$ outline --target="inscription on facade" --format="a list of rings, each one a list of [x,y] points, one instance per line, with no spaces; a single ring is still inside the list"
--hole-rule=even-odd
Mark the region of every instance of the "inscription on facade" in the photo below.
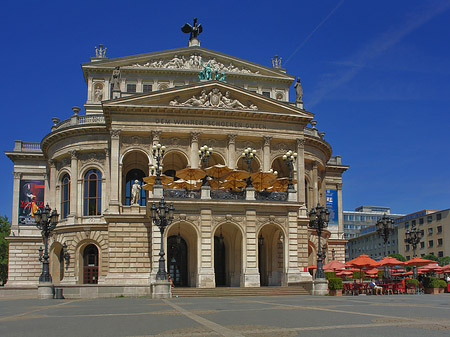
[[[266,125],[259,123],[253,123],[233,121],[208,120],[193,120],[187,119],[165,118],[158,118],[153,121],[157,124],[172,125],[191,125],[210,126],[214,126],[235,128],[258,129],[267,129]]]

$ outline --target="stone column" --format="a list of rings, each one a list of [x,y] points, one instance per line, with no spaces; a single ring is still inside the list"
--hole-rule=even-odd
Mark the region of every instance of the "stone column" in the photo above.
[[[229,134],[228,137],[228,155],[227,162],[228,160],[227,166],[232,169],[236,168],[237,163],[236,162],[236,156],[235,158],[236,153],[235,142],[237,135],[235,134]]]
[[[212,209],[201,209],[200,214],[200,235],[198,249],[197,253],[198,259],[197,287],[202,288],[215,288],[215,278],[213,261],[214,257],[213,239],[214,237],[212,231]]]
[[[105,148],[104,150],[105,154],[105,158],[104,169],[105,178],[106,190],[110,189],[111,180],[110,173],[110,152],[109,148]],[[106,207],[107,209],[110,202],[110,197],[109,193],[104,193],[104,195],[102,195],[103,200],[104,198],[104,203],[105,207],[102,207],[105,209]]]
[[[77,151],[73,150],[74,151],[69,151],[69,153],[71,157],[71,166],[70,189],[70,211],[69,216],[74,218],[75,222],[78,215],[77,205],[78,201],[77,185],[79,173],[78,175],[78,155]]]
[[[258,242],[256,232],[257,220],[256,211],[253,209],[246,209],[246,237],[243,238],[244,244],[242,255],[243,270],[244,270],[243,280],[241,280],[241,284],[245,287],[260,287],[260,276],[258,268],[258,255],[257,246]]]
[[[311,206],[309,207],[315,207],[319,201],[319,197],[318,180],[318,162],[316,161],[313,162],[312,174],[313,194],[313,202]]]
[[[305,186],[305,158],[304,154],[305,138],[296,139],[297,149],[296,173],[297,185],[298,201],[304,204],[306,203]]]
[[[55,163],[52,159],[48,160],[49,173],[49,192],[47,201],[52,209],[59,208],[60,208],[59,205],[56,205],[56,168]]]
[[[191,132],[191,141],[190,154],[190,158],[191,168],[199,168],[199,159],[198,150],[199,152],[198,138],[200,134],[201,133],[195,132]]]
[[[287,238],[284,239],[284,245],[288,245],[285,248],[284,261],[288,261],[285,264],[285,270],[286,276],[283,281],[284,286],[297,283],[302,280],[302,275],[299,267],[298,250],[300,246],[307,251],[307,246],[299,245],[298,234],[298,226],[297,219],[298,215],[297,211],[292,210],[288,212],[288,219]]]
[[[13,197],[12,208],[11,231],[12,231],[11,235],[15,234],[18,235],[19,233],[17,232],[19,227],[18,228],[19,212],[19,202],[20,186],[20,182],[22,175],[22,173],[18,172],[13,172],[14,177],[13,188]]]
[[[269,171],[270,167],[270,146],[272,137],[268,136],[264,136],[263,139],[264,139],[263,154],[263,171],[265,172]]]
[[[341,238],[341,236],[344,232],[343,223],[343,214],[342,195],[342,183],[337,183],[336,186],[337,190],[338,204],[338,237]]]
[[[121,129],[114,129],[110,131],[111,135],[111,169],[110,173],[111,177],[110,188],[111,186],[110,193],[110,211],[113,213],[118,213],[119,209],[119,160],[120,152],[119,154],[120,148],[120,135]]]

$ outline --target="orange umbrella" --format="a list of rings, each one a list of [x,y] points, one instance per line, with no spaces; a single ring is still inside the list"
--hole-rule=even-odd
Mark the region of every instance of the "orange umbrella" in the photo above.
[[[173,182],[173,177],[167,176],[163,174],[161,176],[160,174],[160,179],[163,185]],[[153,176],[144,177],[143,180],[145,183],[153,185],[156,179],[156,175],[151,175]]]
[[[283,177],[284,178],[279,178],[275,179],[272,183],[272,185],[274,188],[278,188],[284,191],[286,190],[289,183],[289,178]],[[297,180],[293,179],[292,178],[292,183],[295,184],[297,183]]]
[[[217,190],[215,189],[219,189],[222,183],[219,179],[211,179],[213,180],[208,180],[208,183],[211,188]]]
[[[363,268],[376,267],[378,266],[378,262],[372,259],[367,255],[363,254],[350,261],[346,262],[346,265],[359,268],[360,272],[361,272]],[[362,272],[361,274],[361,283],[362,281]]]
[[[249,173],[247,171],[241,170],[233,170],[229,172],[220,177],[223,180],[241,180],[246,179],[249,177]]]
[[[206,174],[202,169],[194,168],[184,168],[184,169],[176,171],[176,176],[182,179],[187,180],[198,180],[203,178],[207,175]]]
[[[313,269],[317,269],[317,266],[313,264],[311,266],[310,264],[307,268],[308,270]]]
[[[336,260],[333,260],[326,264],[325,264],[323,268],[328,270],[332,270],[333,271],[337,269],[341,269],[345,268],[346,264]]]
[[[253,173],[250,175],[252,182],[252,184],[257,184],[264,188],[270,187],[269,183],[274,180],[276,179],[276,175],[272,172],[255,172],[257,173]]]
[[[410,260],[405,262],[405,265],[410,266],[423,266],[429,264],[436,263],[436,261],[435,261],[424,259],[420,257],[414,257],[414,258]]]
[[[173,182],[170,186],[171,188],[180,189],[195,189],[200,187],[200,183],[197,181],[187,181],[182,179],[178,179],[178,180]]]
[[[219,178],[220,177],[233,170],[225,165],[220,164],[216,164],[216,165],[206,168],[205,171],[208,176]]]
[[[391,257],[387,256],[389,257],[384,257],[382,260],[378,261],[378,265],[381,266],[386,266],[390,267],[397,266],[401,266],[405,265],[405,263],[396,259],[396,258]]]
[[[376,276],[378,274],[378,270],[377,268],[373,268],[373,269],[366,271],[365,274],[369,276]]]
[[[226,180],[220,185],[223,187],[227,189],[231,188],[232,190],[236,190],[240,191],[242,188],[246,186],[246,182],[241,180]]]

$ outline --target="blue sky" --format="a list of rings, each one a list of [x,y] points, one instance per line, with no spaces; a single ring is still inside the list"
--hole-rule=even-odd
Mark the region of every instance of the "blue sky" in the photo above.
[[[197,16],[205,30],[200,36],[202,46],[268,66],[274,54],[280,55],[288,73],[302,78],[305,108],[315,114],[319,131],[326,131],[325,139],[333,146],[333,155],[341,155],[344,163],[351,167],[343,176],[343,210],[351,210],[361,205],[390,206],[394,213],[409,213],[424,209],[445,209],[450,207],[450,179],[448,173],[450,165],[450,1],[439,0],[319,1],[211,1],[207,2],[105,1],[26,1],[4,1],[0,15],[0,35],[3,48],[0,57],[2,67],[0,84],[1,92],[0,109],[2,116],[0,128],[2,150],[13,150],[15,140],[38,142],[50,131],[52,117],[70,118],[72,105],[82,106],[86,99],[86,89],[80,65],[94,55],[94,47],[101,43],[108,47],[107,56],[112,58],[187,46],[188,37],[179,28]],[[3,154],[0,158],[0,214],[11,217],[12,208],[13,164]]]

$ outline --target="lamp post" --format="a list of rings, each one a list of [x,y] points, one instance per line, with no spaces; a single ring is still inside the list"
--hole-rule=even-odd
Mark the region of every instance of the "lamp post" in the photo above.
[[[158,143],[157,145],[153,145],[152,149],[152,153],[154,160],[155,158],[156,164],[155,169],[156,177],[154,185],[156,186],[160,186],[162,185],[160,177],[162,168],[160,165],[160,163],[164,155],[166,148],[166,147]]]
[[[39,250],[40,260],[42,263],[42,272],[39,278],[39,282],[52,282],[52,278],[49,271],[49,266],[48,243],[48,239],[58,222],[59,215],[56,210],[56,209],[52,211],[48,204],[47,204],[43,210],[38,209],[34,215],[36,223],[36,227],[41,230],[41,233],[43,238],[44,250],[42,256],[42,246]]]
[[[211,156],[213,149],[207,146],[207,145],[203,145],[198,152],[199,154],[199,158],[202,164],[202,169],[205,170],[209,159]],[[203,186],[207,186],[208,184],[207,176],[205,176],[202,184]]]
[[[384,213],[383,217],[378,220],[376,224],[376,229],[379,236],[383,238],[384,242],[385,250],[385,256],[387,256],[387,242],[389,238],[394,232],[394,222],[391,218],[387,217]]]
[[[411,230],[407,230],[405,234],[405,243],[411,244],[413,248],[413,257],[416,257],[416,251],[417,245],[421,240],[423,236],[421,231],[414,226],[412,226]],[[413,277],[417,279],[417,273],[416,266],[413,266]]]
[[[288,185],[287,190],[294,190],[294,186],[292,182],[292,176],[294,164],[297,158],[297,153],[294,152],[290,150],[284,155],[282,156],[283,160],[288,167],[289,171],[289,181]]]
[[[163,237],[165,228],[172,223],[175,209],[172,203],[169,207],[165,201],[163,196],[159,203],[158,208],[154,202],[150,208],[151,212],[151,217],[154,224],[159,228],[161,236],[161,243],[159,255],[159,264],[158,271],[156,275],[156,280],[168,280],[167,274],[165,269],[164,248],[164,241]]]
[[[255,156],[256,152],[257,151],[253,149],[249,147],[245,149],[241,156],[246,163],[247,165],[249,175],[251,172],[251,164]],[[252,184],[250,176],[249,176],[247,180],[247,186],[245,187],[252,187]]]
[[[317,248],[318,246],[317,259],[317,269],[315,277],[317,279],[321,279],[325,278],[323,267],[322,253],[321,238],[322,230],[328,226],[329,216],[329,212],[327,208],[322,206],[319,203],[316,208],[312,208],[309,214],[309,228],[317,230],[318,239],[318,243]]]

